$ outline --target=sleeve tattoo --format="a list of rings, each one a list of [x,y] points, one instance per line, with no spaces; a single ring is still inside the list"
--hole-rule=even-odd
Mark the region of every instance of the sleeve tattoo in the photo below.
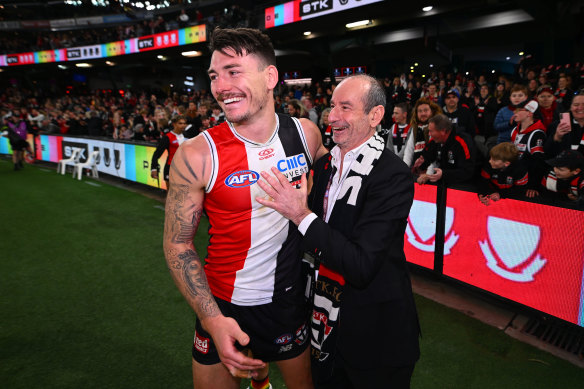
[[[171,186],[167,201],[165,232],[165,241],[168,245],[165,250],[168,266],[177,284],[197,314],[201,318],[218,315],[220,313],[209,287],[200,258],[193,248],[193,239],[198,227],[202,213],[202,205],[189,203],[189,185],[175,184]]]

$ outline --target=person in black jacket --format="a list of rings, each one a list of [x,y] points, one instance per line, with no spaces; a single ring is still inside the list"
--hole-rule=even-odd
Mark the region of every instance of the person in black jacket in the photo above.
[[[422,173],[416,181],[420,184],[424,184],[428,182],[436,182],[442,179],[447,185],[465,182],[469,181],[472,177],[474,172],[474,164],[475,158],[473,144],[469,135],[463,132],[459,133],[453,128],[449,118],[442,114],[432,117],[429,121],[429,133],[431,138],[421,155],[415,162],[413,167],[427,173]],[[431,173],[427,169],[432,163],[436,166]]]
[[[458,133],[465,132],[473,138],[476,133],[476,127],[473,116],[468,106],[464,104],[460,104],[460,99],[458,90],[454,88],[447,91],[444,96],[444,101],[443,112],[450,120],[452,122]]]
[[[359,75],[344,79],[334,91],[329,119],[334,132],[335,147],[314,165],[313,185],[307,202],[307,180],[303,175],[299,189],[295,189],[277,169],[271,169],[274,176],[262,171],[263,181],[257,182],[270,198],[257,198],[258,202],[276,210],[297,225],[303,237],[303,247],[320,264],[318,277],[314,285],[311,340],[312,370],[315,387],[320,389],[367,388],[409,388],[415,364],[419,357],[419,324],[403,247],[408,214],[413,201],[414,188],[409,169],[394,153],[384,147],[383,139],[374,131],[384,116],[385,94],[380,85],[371,76]]]

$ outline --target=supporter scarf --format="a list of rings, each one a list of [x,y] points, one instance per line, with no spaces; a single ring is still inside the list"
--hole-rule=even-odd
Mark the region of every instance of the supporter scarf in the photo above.
[[[322,263],[320,265],[318,277],[314,285],[313,310],[311,322],[311,353],[313,378],[316,383],[323,383],[331,379],[335,357],[342,297],[345,281],[343,276]],[[368,175],[379,158],[385,146],[383,138],[376,134],[367,141],[361,150],[341,186],[339,197],[334,203],[335,211],[342,214],[344,210],[355,205],[361,185],[355,185]],[[328,202],[328,189],[324,199]],[[329,179],[333,180],[334,168]],[[326,206],[322,216],[326,218]],[[333,206],[332,202],[327,206]]]

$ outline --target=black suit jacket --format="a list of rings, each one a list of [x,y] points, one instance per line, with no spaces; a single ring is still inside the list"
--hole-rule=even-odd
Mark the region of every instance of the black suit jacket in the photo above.
[[[409,169],[398,156],[385,149],[369,174],[363,178],[355,206],[337,202],[332,211],[328,224],[323,221],[323,199],[331,172],[330,154],[320,159],[314,166],[314,184],[309,199],[309,207],[320,217],[311,223],[303,240],[305,250],[316,254],[317,259],[344,276],[345,280],[341,305],[337,349],[342,359],[350,366],[357,368],[369,368],[383,366],[403,366],[413,364],[419,357],[419,324],[403,247],[408,214],[413,201],[414,185]]]

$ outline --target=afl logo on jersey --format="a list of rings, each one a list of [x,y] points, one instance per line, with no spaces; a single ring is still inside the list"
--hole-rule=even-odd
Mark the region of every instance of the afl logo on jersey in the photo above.
[[[260,157],[259,160],[262,160],[267,159],[275,155],[274,150],[275,149],[269,148],[263,150],[258,153],[259,157]]]
[[[253,184],[258,181],[260,176],[257,172],[250,170],[243,170],[245,171],[240,171],[230,174],[225,180],[225,184],[230,187],[235,188],[247,187]]]

